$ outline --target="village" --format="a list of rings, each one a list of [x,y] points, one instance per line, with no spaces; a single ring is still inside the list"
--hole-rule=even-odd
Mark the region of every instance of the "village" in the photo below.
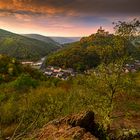
[[[61,79],[62,80],[66,80],[70,77],[72,77],[76,76],[77,72],[76,72],[71,68],[65,69],[59,68],[61,67],[48,66],[44,71],[44,75],[51,77],[55,77]]]
[[[70,77],[74,77],[79,73],[73,70],[75,69],[70,68],[66,69],[63,69],[59,67],[55,66],[49,66],[45,67],[44,64],[45,58],[42,58],[40,61],[34,62],[31,61],[21,62],[23,65],[29,65],[33,68],[35,68],[41,70],[45,76],[49,77],[53,77],[58,78],[62,80],[66,80]],[[140,68],[140,60],[135,60],[134,62],[129,64],[125,64],[123,70],[124,73],[128,73],[130,72],[132,73],[138,71]],[[89,70],[84,71],[85,74],[87,74],[91,71]],[[93,72],[93,69],[92,70]]]
[[[45,58],[40,59],[42,60],[36,62],[30,61],[25,61],[21,62],[21,64],[26,65],[28,65],[32,67],[33,68],[40,70],[42,72],[43,72],[44,75],[48,77],[53,77],[58,78],[62,80],[66,80],[70,77],[72,77],[76,76],[77,72],[73,71],[75,70],[71,68],[65,69],[63,69],[59,67],[53,66],[49,66],[45,67],[44,64]]]
[[[138,71],[139,69],[140,71],[140,60],[134,60],[134,62],[130,64],[125,64],[124,69],[123,69],[125,73],[134,72]]]

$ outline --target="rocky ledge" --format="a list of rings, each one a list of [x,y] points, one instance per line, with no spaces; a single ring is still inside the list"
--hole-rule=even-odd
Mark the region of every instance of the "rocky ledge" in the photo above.
[[[140,138],[140,133],[137,132],[133,133],[131,131],[127,131],[127,135],[125,135],[126,133],[126,129],[123,134],[123,130],[119,136],[116,136],[114,132],[112,132],[108,133],[99,127],[99,124],[95,122],[94,115],[95,114],[91,111],[87,111],[79,114],[74,115],[70,115],[63,118],[54,120],[50,122],[46,125],[38,132],[37,132],[35,137],[34,138],[34,139],[39,140],[132,140],[135,138]]]

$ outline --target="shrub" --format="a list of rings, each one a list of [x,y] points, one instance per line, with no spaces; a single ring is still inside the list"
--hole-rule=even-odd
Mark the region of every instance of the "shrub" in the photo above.
[[[38,81],[33,79],[30,75],[26,74],[24,74],[20,75],[14,82],[14,85],[16,89],[21,90],[27,90],[31,88],[36,88],[38,84]]]

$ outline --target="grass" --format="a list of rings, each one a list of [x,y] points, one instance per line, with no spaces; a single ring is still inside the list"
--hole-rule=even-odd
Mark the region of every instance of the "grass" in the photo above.
[[[94,87],[89,88],[85,85],[80,86],[76,81],[59,81],[53,80],[51,81],[41,82],[34,88],[27,84],[25,86],[29,86],[28,90],[17,90],[13,84],[13,82],[6,84],[0,85],[0,122],[1,128],[2,126],[3,137],[7,137],[12,135],[15,130],[21,121],[21,124],[17,130],[15,135],[18,135],[23,132],[27,133],[41,127],[51,120],[67,115],[77,113],[84,110],[92,110],[96,113],[96,117],[101,121],[100,115],[104,116],[106,112],[105,103],[100,101],[101,97],[94,93]],[[140,129],[139,121],[138,117],[140,116],[140,105],[139,107],[140,99],[137,94],[140,92],[136,91],[132,94],[125,94],[117,96],[117,100],[114,102],[117,106],[113,111],[116,116],[121,114],[126,116],[114,119],[113,127],[134,127]],[[136,73],[136,81],[139,82],[139,79],[140,73]],[[88,84],[93,83],[90,80]],[[23,81],[21,84],[25,84]],[[127,116],[130,115],[130,117]]]
[[[136,102],[132,102],[127,104],[128,108],[134,111],[140,111],[140,104],[134,103]]]

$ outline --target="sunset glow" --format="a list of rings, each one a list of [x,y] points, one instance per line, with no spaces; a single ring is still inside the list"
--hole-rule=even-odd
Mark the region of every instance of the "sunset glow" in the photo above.
[[[112,33],[113,29],[112,22],[120,20],[127,20],[133,18],[140,18],[140,10],[139,6],[140,4],[139,0],[114,0],[116,1],[108,0],[87,0],[89,1],[81,0],[60,0],[62,1],[54,0],[0,0],[0,28],[8,30],[17,33],[21,34],[32,33],[36,33],[49,36],[84,36],[96,32],[97,28],[101,26]]]

